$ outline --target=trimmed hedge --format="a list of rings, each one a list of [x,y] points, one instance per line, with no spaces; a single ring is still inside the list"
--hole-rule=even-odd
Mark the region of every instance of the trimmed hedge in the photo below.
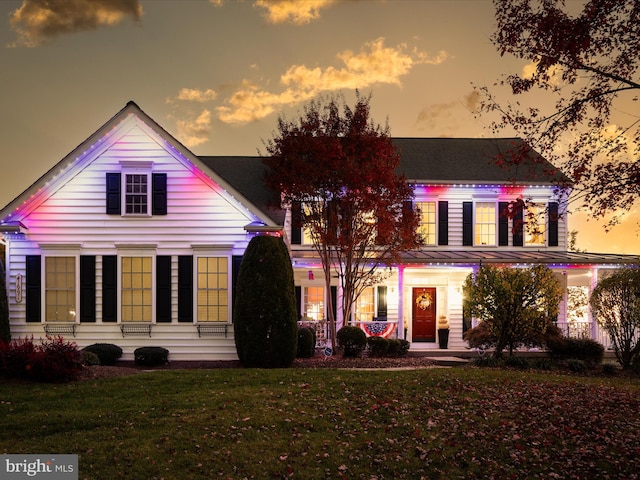
[[[238,274],[234,312],[234,332],[236,348],[239,359],[245,367],[272,368],[290,367],[295,359],[298,349],[298,333],[296,299],[293,272],[290,256],[284,241],[280,237],[266,236],[255,236],[248,244]]]
[[[116,361],[121,357],[123,353],[122,349],[118,346],[113,344],[105,343],[95,343],[84,348],[83,350],[91,352],[97,355],[100,360],[100,364],[107,366],[115,365]]]
[[[169,352],[166,348],[153,346],[149,346],[147,347],[143,347],[137,348],[134,352],[134,363],[138,365],[147,366],[155,366],[167,364],[168,360]]]
[[[337,332],[336,337],[338,343],[338,347],[342,349],[344,357],[358,357],[363,352],[367,345],[367,337],[363,330],[354,326],[344,326]]]
[[[315,329],[310,327],[300,327],[298,330],[298,343],[297,358],[310,358],[315,355],[316,335]]]

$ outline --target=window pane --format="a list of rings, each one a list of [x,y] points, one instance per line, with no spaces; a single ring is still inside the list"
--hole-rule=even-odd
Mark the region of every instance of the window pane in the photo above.
[[[526,220],[525,227],[525,245],[545,245],[545,236],[546,224],[545,209],[543,205],[539,204],[532,204],[527,206],[525,216]]]
[[[227,306],[229,301],[228,280],[228,257],[199,257],[197,263],[197,318],[199,322],[214,321],[228,322],[229,314]]]
[[[420,211],[420,223],[418,231],[423,237],[426,245],[436,245],[436,202],[418,202],[417,205]]]
[[[475,232],[475,245],[496,245],[496,204],[493,202],[478,202],[476,205]]]
[[[304,299],[303,297],[304,304],[303,309],[304,315],[307,319],[318,320],[324,320],[324,287],[304,287]]]
[[[356,303],[356,310],[355,315],[356,321],[369,321],[373,320],[374,314],[374,291],[373,287],[365,289],[362,293],[358,299]]]
[[[76,311],[75,306],[76,291],[75,286],[76,281],[75,264],[75,257],[59,257],[49,256],[45,258],[45,321],[63,322],[64,321],[75,322]]]
[[[152,322],[152,317],[151,313],[152,307],[152,257],[122,257],[122,277],[121,281],[122,287],[121,297],[122,301],[122,321],[137,321]]]

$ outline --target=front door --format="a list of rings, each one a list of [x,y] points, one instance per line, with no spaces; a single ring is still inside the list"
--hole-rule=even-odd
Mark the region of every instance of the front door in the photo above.
[[[412,303],[412,337],[414,342],[436,342],[436,288],[413,288]]]

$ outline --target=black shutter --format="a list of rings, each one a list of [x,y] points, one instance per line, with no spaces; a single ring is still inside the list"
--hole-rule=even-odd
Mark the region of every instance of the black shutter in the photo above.
[[[296,306],[297,313],[298,315],[297,319],[301,319],[302,315],[301,316],[302,295],[302,287],[298,286],[295,286]]]
[[[559,242],[558,222],[559,208],[559,204],[556,202],[550,202],[548,206],[548,232],[548,240],[549,246],[558,246]]]
[[[235,303],[237,282],[241,264],[242,262],[243,256],[239,255],[234,255],[236,256],[232,256],[232,296],[231,301],[232,309],[232,322],[233,320],[233,312],[235,309]]]
[[[514,213],[513,222],[513,246],[524,246],[524,209],[518,206],[518,210]]]
[[[330,287],[330,291],[332,302],[332,307],[334,318],[337,318],[337,288],[336,286],[332,286]],[[346,325],[349,319],[345,319],[345,325]]]
[[[121,215],[121,173],[106,173],[106,213],[108,214]]]
[[[41,255],[30,255],[26,257],[26,322],[42,322],[41,313]]]
[[[378,320],[382,321],[386,321],[388,316],[387,307],[387,286],[378,286],[377,289],[378,296],[377,301],[377,314]]]
[[[448,245],[448,201],[438,201],[438,245]]]
[[[106,255],[102,257],[102,322],[117,322],[117,255]]]
[[[499,202],[498,206],[499,210],[498,215],[498,246],[508,246],[509,230],[509,221],[508,214],[509,202]]]
[[[171,256],[165,255],[167,256],[156,256],[156,323],[171,323]]]
[[[167,173],[152,173],[152,215],[167,215]]]
[[[291,244],[301,245],[302,241],[302,206],[301,202],[292,202],[291,207]]]
[[[193,323],[193,256],[178,256],[178,321]]]
[[[473,246],[473,202],[463,202],[463,246]]]
[[[80,322],[85,323],[92,323],[96,322],[96,256],[88,256],[80,255]]]

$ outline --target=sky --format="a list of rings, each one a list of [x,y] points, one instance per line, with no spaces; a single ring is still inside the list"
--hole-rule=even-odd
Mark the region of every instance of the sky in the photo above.
[[[473,86],[492,86],[508,73],[520,73],[529,66],[524,61],[499,54],[490,39],[495,26],[493,5],[486,0],[0,0],[0,207],[7,204],[99,128],[131,100],[197,155],[255,155],[265,152],[264,143],[274,136],[279,115],[294,120],[311,99],[341,94],[352,105],[356,89],[371,98],[371,115],[376,123],[389,126],[392,137],[490,137],[489,118],[473,113],[480,99]],[[618,227],[606,234],[601,223],[574,211],[569,216],[569,230],[578,230],[577,246],[590,252],[640,254],[638,212],[629,212]]]

